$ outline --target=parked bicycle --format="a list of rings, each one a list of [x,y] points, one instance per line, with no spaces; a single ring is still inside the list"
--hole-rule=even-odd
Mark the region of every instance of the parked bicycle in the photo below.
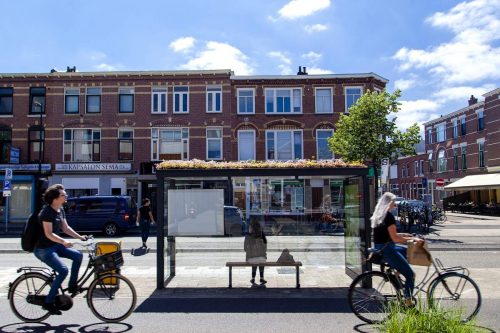
[[[68,289],[61,287],[60,293],[56,298],[56,303],[62,311],[67,311],[73,306],[72,298],[81,293],[86,293],[87,304],[94,315],[101,320],[107,322],[119,322],[127,318],[134,310],[137,299],[136,291],[131,281],[124,276],[120,274],[120,268],[123,264],[123,257],[121,251],[100,255],[95,255],[96,243],[92,237],[85,243],[79,243],[88,250],[89,260],[86,269],[77,282],[77,291],[69,294]],[[42,308],[45,299],[56,276],[55,271],[42,267],[32,267],[27,266],[17,269],[18,273],[22,273],[16,280],[9,284],[8,298],[11,309],[18,318],[26,322],[41,322],[49,317],[50,313]],[[90,283],[87,288],[85,285],[90,279]]]
[[[427,267],[427,271],[421,282],[414,287],[413,298],[415,302],[419,299],[421,293],[427,294],[427,302],[430,307],[439,307],[447,311],[453,311],[460,314],[462,322],[469,321],[478,314],[482,302],[480,290],[477,284],[469,275],[469,270],[463,266],[444,267],[441,260],[432,258],[432,265]],[[381,322],[389,318],[391,306],[399,304],[401,309],[405,308],[404,301],[404,283],[399,273],[385,262],[373,262],[381,267],[381,271],[368,271],[355,278],[349,287],[348,296],[349,304],[354,314],[363,321],[372,324]],[[430,275],[432,266],[435,271]]]
[[[444,210],[437,206],[433,206],[432,209],[432,219],[433,223],[442,223],[446,221],[448,219]]]

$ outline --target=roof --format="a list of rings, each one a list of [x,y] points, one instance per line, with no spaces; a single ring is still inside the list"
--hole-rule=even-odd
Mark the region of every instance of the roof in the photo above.
[[[491,189],[500,188],[500,173],[495,173],[493,174],[469,175],[454,182],[444,187],[447,190],[472,190]]]
[[[268,75],[244,76],[232,75],[231,78],[233,80],[271,80],[282,79],[293,80],[316,79],[336,79],[359,78],[373,78],[381,81],[385,83],[389,83],[389,80],[372,72],[368,73],[341,74],[324,74],[290,75]]]

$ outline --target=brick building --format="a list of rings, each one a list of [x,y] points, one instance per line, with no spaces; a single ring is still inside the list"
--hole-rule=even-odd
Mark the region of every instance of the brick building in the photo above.
[[[401,189],[404,184],[416,184],[417,190],[419,182],[427,195],[431,193],[434,203],[439,203],[443,198],[470,191],[469,199],[477,203],[500,202],[500,185],[491,184],[481,187],[470,184],[453,188],[447,186],[468,176],[490,174],[500,172],[500,87],[483,95],[484,101],[479,101],[472,95],[468,102],[468,106],[425,123],[425,154],[399,159],[397,165],[399,178],[391,180],[392,186]],[[436,181],[439,177],[444,181],[445,187],[436,187]],[[410,195],[405,195],[406,191],[401,193],[404,197],[413,198],[414,191],[410,191]],[[417,159],[418,160],[420,176],[416,176]],[[407,172],[409,165],[411,171]],[[404,185],[407,190],[409,185]],[[422,164],[424,171],[422,175]],[[415,185],[411,185],[412,190]]]
[[[336,120],[368,89],[383,90],[388,81],[374,73],[356,74],[308,75],[300,70],[297,76],[234,76],[230,70],[177,71],[99,72],[77,72],[69,67],[67,72],[0,74],[0,143],[2,150],[0,169],[14,169],[13,188],[10,209],[11,220],[23,220],[33,209],[35,198],[33,188],[39,171],[49,178],[50,183],[63,183],[70,196],[85,195],[127,194],[137,198],[148,196],[155,200],[155,186],[154,163],[167,159],[238,160],[285,160],[301,158],[329,159],[333,157],[327,148],[326,139],[332,135]]]

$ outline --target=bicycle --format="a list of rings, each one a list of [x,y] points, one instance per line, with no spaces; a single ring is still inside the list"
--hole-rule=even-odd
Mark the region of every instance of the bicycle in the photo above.
[[[415,286],[412,297],[413,301],[417,302],[417,296],[421,293],[427,294],[428,305],[435,308],[439,307],[447,311],[452,311],[460,314],[460,319],[466,323],[478,314],[482,302],[480,290],[475,281],[469,277],[469,270],[463,266],[444,267],[440,260],[431,257],[431,265],[428,266],[427,271],[421,282]],[[367,323],[373,324],[382,322],[390,317],[390,310],[393,305],[400,305],[400,309],[405,308],[404,286],[404,282],[397,271],[384,262],[376,261],[371,263],[380,265],[381,271],[369,271],[361,274],[353,280],[349,288],[348,295],[349,304],[353,312],[358,318]],[[429,276],[431,266],[435,267],[434,272]]]
[[[97,243],[91,237],[87,243],[78,243],[87,249],[89,260],[85,271],[77,281],[77,291],[70,294],[67,288],[60,288],[60,293],[56,298],[56,305],[60,305],[60,310],[67,311],[72,307],[72,298],[81,293],[86,292],[87,304],[94,315],[102,321],[114,323],[119,322],[127,318],[134,310],[137,300],[136,290],[131,281],[120,273],[120,268],[123,264],[123,259],[121,251],[100,255],[94,254]],[[22,274],[9,284],[8,298],[11,309],[18,318],[25,322],[41,322],[49,317],[50,313],[42,308],[45,299],[56,276],[56,272],[45,267],[34,267],[26,266],[18,269],[17,272]],[[84,285],[94,276],[87,288]]]
[[[434,206],[433,205],[432,214],[432,219],[434,223],[442,223],[446,221],[447,219],[446,213],[445,210],[441,209],[440,207]]]

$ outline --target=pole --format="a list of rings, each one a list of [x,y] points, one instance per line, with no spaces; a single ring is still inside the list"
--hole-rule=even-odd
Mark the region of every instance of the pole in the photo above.
[[[39,102],[34,102],[34,105],[40,108],[39,131],[39,139],[38,146],[39,144],[38,165],[38,171],[36,179],[35,190],[36,195],[35,202],[35,210],[38,211],[41,209],[41,191],[42,163],[43,156],[42,149],[42,143],[44,143],[43,118],[43,104]]]

